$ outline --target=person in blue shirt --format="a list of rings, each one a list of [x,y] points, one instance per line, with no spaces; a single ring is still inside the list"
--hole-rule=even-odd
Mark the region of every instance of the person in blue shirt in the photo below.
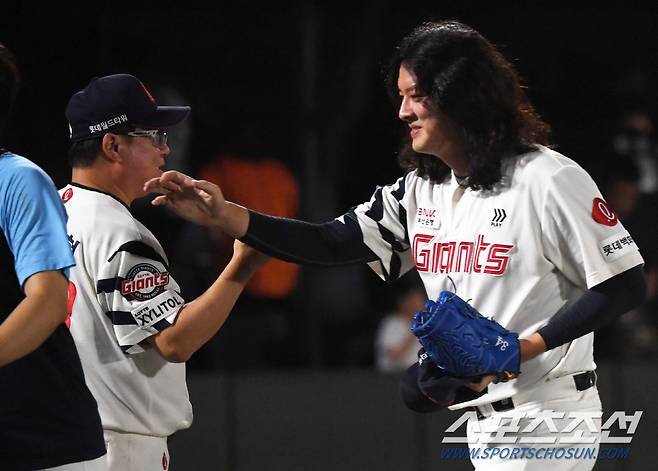
[[[68,311],[68,269],[75,264],[70,244],[66,232],[66,213],[52,181],[44,171],[27,159],[0,148],[0,227],[14,258],[15,272],[26,297],[10,313],[0,312],[0,468],[18,470],[55,469],[59,471],[102,471],[106,469],[105,446],[96,402],[86,386],[80,360],[71,336],[65,323]],[[18,71],[12,56],[6,47],[0,44],[0,136],[9,116],[19,85]]]

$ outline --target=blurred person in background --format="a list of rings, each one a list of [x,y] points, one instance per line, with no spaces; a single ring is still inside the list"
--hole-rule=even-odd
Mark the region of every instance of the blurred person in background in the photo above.
[[[613,138],[612,144],[615,151],[620,156],[631,161],[633,165],[637,167],[640,176],[639,181],[639,189],[643,195],[655,195],[658,190],[658,142],[655,136],[655,128],[654,121],[649,111],[643,107],[637,106],[628,108],[622,114],[618,131]]]

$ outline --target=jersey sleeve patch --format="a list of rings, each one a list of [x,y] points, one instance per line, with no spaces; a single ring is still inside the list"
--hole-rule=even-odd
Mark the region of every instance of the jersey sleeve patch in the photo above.
[[[173,324],[180,309],[185,304],[182,298],[176,291],[168,291],[145,303],[139,303],[136,308],[128,312],[113,312],[112,321],[115,334],[119,345],[124,352],[128,354],[140,353],[146,350],[149,345],[146,341],[149,337],[164,330]]]
[[[176,313],[184,303],[183,298],[174,291],[167,291],[145,303],[141,303],[138,308],[132,311],[131,314],[139,327],[144,328],[152,326],[156,327],[158,322]]]
[[[630,235],[628,231],[622,231],[600,242],[600,249],[606,262],[612,262],[622,257],[628,253],[633,252],[637,250],[636,244]]]
[[[128,301],[147,301],[160,295],[168,284],[170,277],[168,271],[162,271],[152,263],[138,263],[129,269],[125,278],[120,283],[120,292]]]
[[[100,304],[111,324],[118,345],[125,354],[141,353],[150,347],[149,337],[157,334],[174,324],[177,316],[184,304],[178,285],[169,272],[166,258],[152,247],[141,241],[135,240],[124,243],[110,256],[100,273],[96,286],[97,296]]]
[[[600,224],[608,226],[613,227],[618,223],[618,218],[614,211],[611,209],[603,199],[598,197],[594,198],[592,206],[592,216],[595,221]]]

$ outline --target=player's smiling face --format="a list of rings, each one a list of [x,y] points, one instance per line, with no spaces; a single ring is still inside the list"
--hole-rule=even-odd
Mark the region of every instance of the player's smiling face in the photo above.
[[[418,88],[416,78],[413,73],[402,65],[399,70],[398,85],[399,93],[402,99],[399,111],[399,118],[408,124],[413,150],[417,152],[436,156],[442,159],[449,166],[463,176],[462,151],[461,140],[459,131],[449,118],[442,114],[430,100],[424,92]]]

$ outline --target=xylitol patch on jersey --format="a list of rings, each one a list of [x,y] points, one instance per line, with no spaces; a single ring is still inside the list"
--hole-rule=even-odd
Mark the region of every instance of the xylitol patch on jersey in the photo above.
[[[628,253],[637,250],[635,243],[628,231],[622,231],[604,240],[600,244],[600,249],[606,261],[609,262],[615,261]]]
[[[177,312],[184,303],[183,299],[174,291],[169,290],[164,293],[152,299],[148,302],[140,304],[138,308],[131,311],[133,318],[137,321],[137,325],[142,328],[147,328],[168,317]]]

